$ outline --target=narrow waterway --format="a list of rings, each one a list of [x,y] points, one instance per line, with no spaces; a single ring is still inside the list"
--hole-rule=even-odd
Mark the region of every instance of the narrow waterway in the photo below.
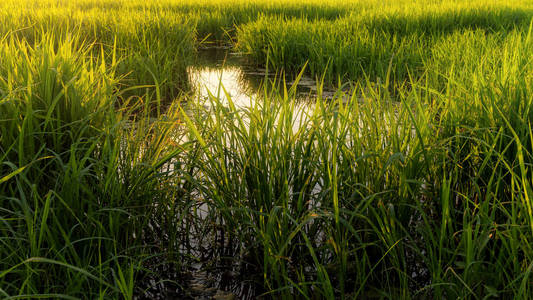
[[[263,68],[254,67],[247,63],[246,57],[241,54],[232,52],[231,49],[212,48],[208,49],[199,50],[195,63],[188,68],[188,75],[196,97],[202,100],[207,99],[211,96],[216,97],[223,103],[227,103],[226,93],[230,96],[233,103],[238,107],[248,107],[259,97],[264,93],[264,87],[271,88],[282,87],[284,79],[288,88],[290,88],[295,84],[294,79],[297,74],[280,75],[280,73],[270,72]],[[316,98],[317,90],[317,81],[307,76],[302,76],[297,83],[295,100],[298,102],[308,102]],[[328,98],[333,96],[335,90],[325,89],[322,93],[323,97]]]

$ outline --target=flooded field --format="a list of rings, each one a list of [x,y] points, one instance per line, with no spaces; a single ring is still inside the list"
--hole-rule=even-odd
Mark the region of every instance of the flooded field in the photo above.
[[[156,0],[0,0],[0,299],[533,299],[533,181],[533,2],[526,0],[419,0],[301,0]]]

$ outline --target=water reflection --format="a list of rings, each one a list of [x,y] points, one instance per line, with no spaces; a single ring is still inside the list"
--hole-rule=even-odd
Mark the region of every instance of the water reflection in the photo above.
[[[210,94],[220,99],[223,103],[227,104],[227,100],[226,93],[230,98],[238,106],[242,106],[249,105],[251,99],[255,98],[257,89],[254,89],[244,78],[243,70],[239,67],[233,66],[224,66],[219,68],[204,67],[204,68],[191,67],[189,70],[190,81],[193,85],[197,97],[201,99],[207,99]]]
[[[254,68],[247,64],[245,57],[236,53],[232,53],[225,49],[209,49],[205,50],[200,50],[195,64],[188,68],[189,79],[196,96],[201,100],[206,99],[211,95],[219,98],[223,104],[227,104],[226,92],[231,98],[231,99],[237,107],[246,107],[251,105],[259,96],[262,91],[263,84],[267,84],[269,88],[272,86],[280,86],[281,77],[279,74],[269,73],[265,69],[259,68]],[[308,77],[302,77],[298,83],[296,96],[294,100],[298,100],[307,101],[316,97],[316,81]],[[293,78],[287,78],[287,89],[294,83]],[[332,91],[325,91],[324,95]]]

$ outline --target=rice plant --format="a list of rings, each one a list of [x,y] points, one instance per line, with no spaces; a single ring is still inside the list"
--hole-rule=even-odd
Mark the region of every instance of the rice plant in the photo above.
[[[533,297],[533,198],[531,166],[533,162],[533,35],[533,5],[527,0],[499,1],[372,1],[212,0],[190,1],[57,0],[19,1],[0,2],[0,294],[2,298],[102,298],[194,298],[199,290],[210,297],[226,292],[237,298],[294,299],[491,299],[529,299]],[[187,72],[200,48],[223,45],[241,53],[251,66],[276,74],[265,79],[248,105],[238,104],[222,82],[203,100],[192,92]],[[297,84],[306,76],[316,77],[316,90],[307,101],[300,100]],[[209,273],[205,284],[194,285],[200,270]],[[323,90],[335,88],[335,92],[327,98]]]

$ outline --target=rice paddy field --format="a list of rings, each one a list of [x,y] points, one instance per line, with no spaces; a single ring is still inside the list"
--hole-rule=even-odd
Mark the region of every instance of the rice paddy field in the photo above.
[[[0,2],[0,299],[512,299],[533,299],[533,0],[344,0],[5,0]],[[223,53],[223,58],[212,62],[201,58],[214,49]],[[237,98],[233,87],[246,84],[250,93]],[[236,73],[231,84],[225,81],[222,72]],[[312,82],[302,96],[302,82]],[[250,81],[251,73],[262,80]]]

